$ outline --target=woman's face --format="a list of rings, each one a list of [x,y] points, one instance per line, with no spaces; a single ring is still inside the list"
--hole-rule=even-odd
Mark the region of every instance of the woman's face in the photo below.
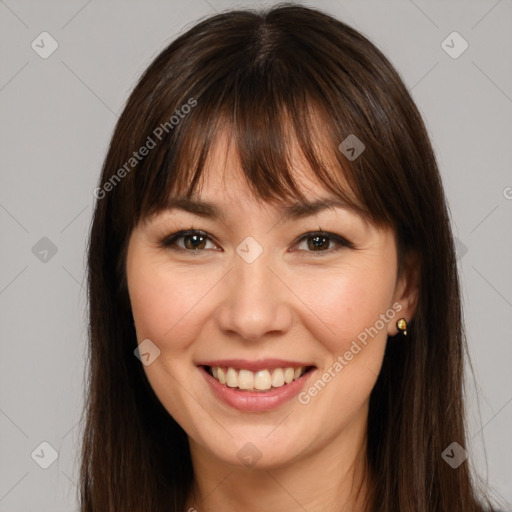
[[[336,446],[342,451],[363,441],[370,394],[380,370],[388,334],[396,334],[396,321],[403,316],[409,320],[413,311],[411,292],[404,278],[397,279],[397,257],[394,231],[372,227],[362,216],[342,205],[296,215],[282,207],[272,207],[254,197],[243,179],[236,154],[231,148],[226,155],[226,137],[221,138],[206,170],[205,181],[195,200],[214,205],[219,217],[177,208],[166,210],[136,228],[130,238],[126,267],[130,299],[137,332],[147,378],[162,404],[188,434],[192,450],[219,463],[254,465],[264,468],[283,466]],[[310,201],[321,201],[329,195],[313,178],[297,155],[294,165],[300,186]],[[170,235],[182,230],[201,230],[172,240]]]

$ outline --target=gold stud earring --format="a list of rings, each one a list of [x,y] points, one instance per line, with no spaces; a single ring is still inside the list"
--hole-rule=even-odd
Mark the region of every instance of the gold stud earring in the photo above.
[[[396,324],[399,331],[405,336],[407,335],[407,321],[404,319],[406,318],[402,318],[398,320]]]

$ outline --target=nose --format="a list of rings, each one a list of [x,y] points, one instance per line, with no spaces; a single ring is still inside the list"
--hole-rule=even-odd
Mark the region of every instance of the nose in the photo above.
[[[234,267],[227,275],[224,283],[223,298],[216,312],[216,316],[219,328],[226,335],[237,335],[247,341],[258,341],[266,337],[282,335],[290,329],[292,324],[292,293],[278,276],[279,272],[275,269],[264,253],[252,263],[248,263],[236,255],[234,262]]]

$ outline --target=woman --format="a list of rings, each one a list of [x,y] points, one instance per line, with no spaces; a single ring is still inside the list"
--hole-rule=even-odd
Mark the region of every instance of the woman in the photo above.
[[[320,11],[290,4],[260,12],[230,11],[202,21],[175,40],[149,66],[132,93],[116,127],[103,169],[89,244],[90,372],[80,487],[82,511],[257,511],[261,510],[466,512],[488,510],[490,502],[472,481],[466,444],[462,395],[464,345],[456,261],[446,204],[437,165],[422,119],[400,77],[382,53],[360,33]]]

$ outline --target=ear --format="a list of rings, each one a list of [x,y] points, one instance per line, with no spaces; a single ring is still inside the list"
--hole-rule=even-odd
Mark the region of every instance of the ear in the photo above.
[[[419,258],[413,253],[407,255],[403,264],[401,271],[397,277],[393,301],[393,304],[399,304],[402,309],[395,308],[397,314],[394,321],[388,322],[388,336],[394,336],[399,332],[395,322],[402,318],[404,318],[408,324],[415,315],[417,306],[419,290]]]

